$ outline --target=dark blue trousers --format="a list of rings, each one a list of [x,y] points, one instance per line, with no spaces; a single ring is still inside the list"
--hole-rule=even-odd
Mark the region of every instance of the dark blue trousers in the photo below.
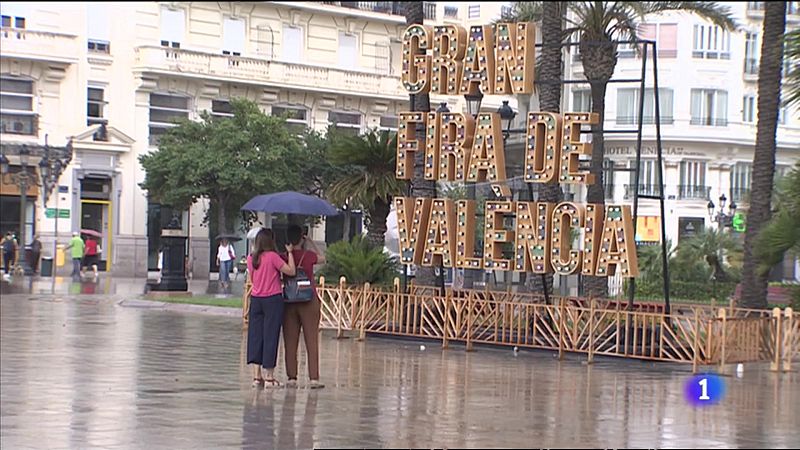
[[[279,294],[267,297],[260,297],[252,296],[249,311],[248,342],[247,364],[259,364],[266,369],[273,369],[276,365],[280,334],[284,316],[284,303],[283,296]]]

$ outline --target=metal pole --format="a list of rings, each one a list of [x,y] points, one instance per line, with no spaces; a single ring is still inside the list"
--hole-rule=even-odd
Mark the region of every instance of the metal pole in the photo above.
[[[23,276],[26,272],[25,255],[25,226],[26,218],[27,196],[27,172],[28,164],[22,164],[21,167],[22,170],[19,177],[20,197],[20,231],[17,261],[17,265],[21,266],[23,270]]]
[[[652,41],[652,46],[654,86],[654,105],[656,132],[657,166],[659,190],[659,198],[661,230],[662,256],[663,286],[663,290],[665,302],[665,314],[670,315],[669,276],[668,250],[666,242],[665,207],[663,176],[663,165],[660,117],[657,58],[656,42]],[[636,226],[634,221],[634,227]]]
[[[640,174],[641,152],[644,108],[646,65],[648,49],[646,43],[643,47],[643,49],[639,97],[638,120],[634,179],[633,220],[634,240],[636,234],[638,211]],[[627,309],[632,311],[635,295],[635,279],[630,277]]]

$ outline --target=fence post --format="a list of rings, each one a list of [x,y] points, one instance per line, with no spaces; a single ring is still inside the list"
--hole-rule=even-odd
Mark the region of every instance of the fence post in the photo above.
[[[443,333],[442,348],[447,350],[448,346],[449,320],[450,316],[449,308],[452,291],[449,293],[445,292],[444,300],[444,314],[443,321],[444,319],[443,329]]]
[[[721,320],[722,328],[721,339],[720,372],[722,373],[724,369],[726,358],[727,332],[727,316],[726,311],[723,307],[718,310],[718,316]],[[713,333],[709,330],[709,336]]]
[[[590,307],[589,330],[589,339],[588,362],[589,364],[593,363],[594,349],[594,343],[595,341],[594,336],[595,332],[594,328],[595,316],[595,301],[592,297],[590,300]]]
[[[783,355],[784,359],[783,364],[783,371],[788,373],[791,369],[791,364],[795,351],[793,347],[794,344],[797,340],[793,334],[797,331],[794,325],[796,319],[795,319],[792,307],[787,307],[784,311],[786,322],[786,336],[783,341],[787,344],[783,350]]]
[[[360,326],[359,341],[363,341],[365,339],[366,333],[365,329],[366,311],[368,307],[370,295],[370,282],[365,282],[363,290],[363,296],[359,304],[360,308],[360,320],[359,318]]]
[[[472,344],[471,340],[472,332],[472,324],[473,296],[474,296],[473,292],[469,292],[467,299],[467,318],[466,341],[466,351],[472,351]]]
[[[694,328],[693,351],[693,361],[692,359],[693,374],[697,373],[698,360],[699,352],[699,345],[698,341],[700,332],[699,327],[700,323],[699,319],[698,310],[694,308]]]
[[[559,301],[559,338],[558,359],[561,360],[563,356],[564,338],[565,316],[564,311],[564,298],[562,297]]]
[[[780,368],[782,357],[783,338],[782,327],[783,323],[781,310],[776,306],[773,310],[773,320],[775,324],[775,329],[773,345],[774,349],[773,361],[771,361],[771,371],[778,372]]]
[[[337,339],[341,339],[343,337],[342,324],[342,305],[344,297],[344,291],[345,287],[346,279],[345,277],[341,277],[339,281],[338,293],[336,301],[337,314]]]

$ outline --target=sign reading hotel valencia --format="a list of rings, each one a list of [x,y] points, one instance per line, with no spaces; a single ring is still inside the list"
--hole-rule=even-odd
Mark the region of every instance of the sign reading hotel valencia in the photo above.
[[[413,179],[415,153],[424,152],[424,179],[472,183],[489,182],[498,199],[486,202],[485,246],[482,258],[476,258],[474,246],[476,201],[462,200],[399,197],[395,198],[402,264],[440,265],[449,268],[490,269],[523,272],[611,276],[619,271],[623,277],[637,277],[638,267],[630,205],[610,205],[511,201],[507,183],[505,154],[499,113],[480,113],[476,118],[460,113],[404,112],[399,117],[396,178]],[[408,27],[403,36],[402,84],[410,94],[430,92],[444,95],[485,94],[513,95],[533,93],[535,32],[531,25],[502,23],[495,26],[472,26],[468,32],[458,25],[429,26],[415,25]],[[528,114],[524,172],[524,181],[528,183],[595,184],[594,175],[579,168],[579,155],[592,155],[592,144],[580,142],[581,126],[599,123],[595,113],[572,113],[532,112]],[[573,245],[571,230],[583,231],[579,244]],[[503,244],[513,244],[513,256],[503,255]],[[515,219],[513,229],[505,229],[504,224],[509,217]]]

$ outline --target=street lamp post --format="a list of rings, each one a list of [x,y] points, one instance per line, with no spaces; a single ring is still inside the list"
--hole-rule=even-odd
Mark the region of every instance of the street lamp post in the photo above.
[[[725,214],[725,207],[727,199],[724,193],[719,198],[719,210],[716,210],[716,206],[713,201],[709,199],[707,206],[709,216],[711,221],[718,224],[718,231],[720,238],[725,229],[733,227],[733,219],[735,215],[737,207],[736,203],[732,200],[729,206],[729,214]],[[713,276],[715,296],[716,296],[716,285],[720,276],[722,262],[723,256],[721,243],[718,239],[717,252],[717,261],[713,269]]]
[[[484,95],[480,92],[476,94],[468,94],[464,95],[467,108],[467,113],[476,119],[480,111],[480,106]],[[476,271],[475,269],[465,269],[464,278],[464,289],[472,289],[474,286]],[[474,182],[466,185],[467,200],[476,200],[476,188]]]
[[[18,251],[16,265],[22,268],[25,274],[29,273],[31,269],[26,263],[25,252],[25,229],[27,202],[27,194],[28,188],[31,184],[37,185],[35,177],[28,173],[30,151],[27,145],[23,144],[20,148],[18,154],[21,169],[19,173],[10,173],[9,160],[4,154],[0,160],[2,163],[2,173],[10,176],[12,182],[18,186],[20,194],[20,215]]]

